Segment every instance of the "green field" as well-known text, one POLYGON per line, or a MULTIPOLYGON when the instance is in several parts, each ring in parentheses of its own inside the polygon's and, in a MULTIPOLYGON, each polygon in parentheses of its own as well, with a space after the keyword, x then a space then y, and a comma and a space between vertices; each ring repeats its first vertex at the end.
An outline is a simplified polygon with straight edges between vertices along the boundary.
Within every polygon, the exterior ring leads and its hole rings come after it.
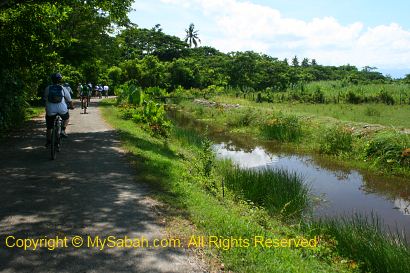
POLYGON ((294 102, 270 103, 265 102, 261 103, 257 103, 247 99, 237 98, 230 96, 220 96, 212 98, 216 102, 237 104, 261 109, 280 111, 290 114, 294 114, 300 116, 311 116, 317 118, 322 118, 326 123, 330 117, 341 121, 349 121, 363 123, 379 124, 384 126, 402 128, 410 128, 410 105, 396 105, 374 104, 318 104, 294 102))

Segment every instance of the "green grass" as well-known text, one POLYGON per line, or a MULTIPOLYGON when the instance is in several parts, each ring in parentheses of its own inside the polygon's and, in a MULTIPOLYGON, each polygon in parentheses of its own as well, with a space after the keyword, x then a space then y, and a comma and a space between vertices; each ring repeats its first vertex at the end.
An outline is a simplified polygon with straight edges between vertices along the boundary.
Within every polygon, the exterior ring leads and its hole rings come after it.
POLYGON ((352 131, 344 127, 340 126, 334 126, 326 129, 321 136, 319 141, 320 145, 320 152, 323 153, 333 155, 337 155, 341 153, 347 153, 352 150, 352 146, 353 140, 352 131))
POLYGON ((275 115, 270 119, 262 125, 261 130, 262 134, 266 139, 271 140, 276 140, 284 142, 294 142, 300 139, 303 135, 302 130, 302 126, 300 120, 297 116, 291 115, 287 116, 280 113, 275 115))
POLYGON ((300 217, 302 213, 309 206, 309 189, 300 176, 295 173, 290 173, 286 171, 282 170, 262 169, 258 170, 250 169, 241 169, 237 167, 231 168, 225 171, 224 178, 227 187, 242 196, 246 200, 251 200, 255 203, 264 207, 273 215, 281 215, 285 218, 296 217, 300 217))
MULTIPOLYGON (((149 184, 156 189, 156 197, 170 206, 169 214, 190 220, 196 228, 195 235, 212 236, 218 236, 222 239, 237 238, 246 238, 251 239, 255 236, 263 236, 274 239, 291 238, 299 238, 303 235, 297 228, 285 225, 276 218, 269 216, 266 210, 249 202, 238 200, 232 192, 228 191, 223 199, 220 191, 211 192, 202 185, 214 184, 217 188, 223 178, 213 169, 209 177, 204 176, 200 157, 202 141, 185 131, 173 131, 167 140, 156 138, 131 121, 119 119, 119 111, 110 103, 101 103, 103 115, 106 119, 119 133, 123 146, 129 153, 138 173, 137 180, 149 184)), ((217 256, 225 266, 224 271, 245 272, 349 272, 356 271, 347 264, 341 263, 341 259, 327 260, 318 257, 318 252, 325 251, 323 248, 305 249, 293 247, 289 248, 265 248, 251 244, 247 247, 235 246, 226 250, 222 247, 208 247, 203 250, 213 256, 217 256)), ((215 163, 218 165, 226 163, 215 163)))
POLYGON ((33 119, 31 118, 37 117, 45 112, 45 108, 42 106, 37 106, 33 107, 29 107, 26 111, 26 120, 33 119))
POLYGON ((368 217, 357 214, 348 218, 329 219, 314 223, 307 228, 314 235, 326 234, 328 237, 337 241, 336 249, 342 255, 358 262, 360 267, 363 272, 372 272, 377 273, 392 272, 396 273, 403 272, 410 272, 410 247, 405 243, 401 237, 393 233, 388 236, 382 229, 382 225, 376 216, 372 215, 368 217))
POLYGON ((314 103, 350 103, 354 104, 365 103, 381 103, 390 105, 399 104, 410 104, 410 84, 394 83, 350 84, 342 81, 321 81, 302 84, 287 88, 286 92, 276 92, 268 88, 261 92, 256 92, 261 95, 255 96, 255 92, 250 92, 243 94, 241 90, 228 90, 233 95, 239 93, 246 98, 254 100, 259 96, 261 101, 278 102, 291 102, 314 103))
POLYGON ((347 122, 355 122, 377 124, 388 126, 410 128, 410 105, 399 105, 371 104, 361 104, 357 105, 349 104, 335 104, 331 103, 327 104, 318 104, 300 103, 296 102, 292 103, 285 102, 281 103, 258 103, 244 99, 240 99, 227 96, 213 97, 213 99, 220 102, 238 104, 251 107, 255 107, 261 110, 281 111, 286 114, 293 114, 299 116, 305 117, 307 116, 316 118, 324 122, 334 119, 347 122))
POLYGON ((368 141, 365 147, 366 158, 373 160, 374 164, 382 165, 386 167, 402 166, 403 167, 410 168, 410 155, 406 153, 410 146, 410 135, 404 134, 398 134, 394 131, 390 130, 391 131, 384 131, 376 134, 370 139, 368 141))
MULTIPOLYGON (((375 171, 379 173, 391 175, 398 175, 409 178, 410 172, 409 157, 405 151, 410 148, 409 136, 403 133, 398 129, 391 129, 391 127, 367 127, 362 123, 347 122, 329 117, 304 114, 292 110, 293 105, 275 104, 260 104, 241 99, 230 98, 230 103, 235 103, 243 102, 242 107, 235 108, 208 107, 189 102, 183 102, 178 107, 194 120, 198 120, 208 125, 215 127, 219 131, 226 131, 232 133, 240 133, 261 140, 276 140, 283 147, 299 151, 327 154, 334 160, 347 166, 375 171), (378 137, 382 132, 387 132, 391 141, 378 137), (244 126, 243 119, 247 121, 248 126, 244 126), (374 146, 375 151, 368 152, 374 146)), ((360 106, 363 111, 363 115, 369 118, 377 117, 377 107, 369 109, 370 105, 360 106)), ((227 97, 215 97, 217 101, 227 103, 227 97)), ((390 113, 394 111, 381 109, 379 113, 390 113)), ((315 107, 329 107, 329 105, 313 105, 315 107)), ((355 115, 353 109, 345 112, 355 115)), ((410 110, 400 109, 407 112, 410 117, 410 110)), ((401 118, 407 122, 410 122, 409 118, 401 118)), ((383 107, 397 107, 393 106, 377 105, 383 107)), ((312 105, 304 105, 300 107, 311 107, 312 105)), ((348 107, 359 107, 359 105, 351 105, 348 107)), ((344 105, 336 105, 333 107, 337 108, 344 105)))

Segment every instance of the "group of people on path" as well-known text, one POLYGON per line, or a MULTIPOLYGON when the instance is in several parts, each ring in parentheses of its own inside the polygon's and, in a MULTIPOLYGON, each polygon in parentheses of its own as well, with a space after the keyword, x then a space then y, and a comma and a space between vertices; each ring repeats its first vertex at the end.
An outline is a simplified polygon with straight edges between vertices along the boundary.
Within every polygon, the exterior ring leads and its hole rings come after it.
MULTIPOLYGON (((67 137, 66 130, 69 120, 69 109, 74 109, 72 98, 74 96, 73 91, 68 83, 63 83, 63 76, 59 73, 53 73, 51 77, 52 84, 46 87, 44 92, 44 96, 46 111, 46 117, 45 115, 47 130, 47 140, 46 147, 51 143, 51 131, 53 127, 54 119, 58 115, 63 119, 61 137, 67 137)), ((92 95, 92 83, 84 84, 79 83, 77 87, 77 90, 81 100, 82 109, 85 104, 88 106, 92 95)), ((102 99, 102 93, 108 98, 109 86, 99 84, 95 86, 95 95, 102 99)))
MULTIPOLYGON (((85 96, 90 97, 93 95, 92 90, 93 92, 93 86, 91 83, 85 84, 78 83, 77 90, 80 95, 81 96, 85 96)), ((103 93, 105 97, 108 97, 109 87, 106 85, 97 84, 96 86, 95 84, 94 91, 94 96, 99 96, 97 97, 102 98, 103 93)))

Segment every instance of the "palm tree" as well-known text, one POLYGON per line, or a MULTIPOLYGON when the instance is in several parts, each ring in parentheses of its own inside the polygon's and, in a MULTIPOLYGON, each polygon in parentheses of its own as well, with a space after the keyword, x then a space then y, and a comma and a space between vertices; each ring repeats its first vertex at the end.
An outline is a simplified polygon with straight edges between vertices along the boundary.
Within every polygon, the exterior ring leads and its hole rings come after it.
POLYGON ((195 27, 193 23, 192 22, 189 26, 189 28, 185 30, 186 32, 185 42, 189 43, 189 45, 191 48, 193 43, 196 49, 199 40, 199 44, 201 41, 198 37, 198 30, 194 30, 195 27))

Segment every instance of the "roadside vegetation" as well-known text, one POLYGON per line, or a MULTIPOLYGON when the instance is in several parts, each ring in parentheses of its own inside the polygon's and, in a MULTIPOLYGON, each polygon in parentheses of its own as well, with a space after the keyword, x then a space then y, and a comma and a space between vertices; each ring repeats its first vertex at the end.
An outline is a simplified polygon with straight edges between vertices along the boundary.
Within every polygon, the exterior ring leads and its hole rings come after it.
MULTIPOLYGON (((263 206, 257 205, 257 201, 246 201, 229 189, 228 184, 223 191, 221 182, 228 168, 235 173, 235 168, 227 161, 215 161, 206 144, 206 138, 198 135, 194 132, 176 128, 170 129, 168 139, 153 135, 149 128, 136 125, 134 121, 122 119, 121 109, 114 107, 113 102, 106 102, 103 109, 103 113, 106 118, 118 131, 125 149, 132 154, 131 160, 135 161, 135 165, 138 171, 139 180, 148 183, 152 186, 157 188, 157 197, 169 205, 173 215, 188 215, 188 219, 196 226, 193 234, 205 236, 217 236, 222 239, 237 238, 251 238, 258 236, 275 239, 284 238, 300 238, 304 236, 302 230, 283 223, 279 218, 272 217, 263 206), (209 170, 209 162, 210 158, 212 166, 209 170)), ((342 262, 343 259, 333 252, 327 256, 329 260, 321 259, 318 254, 323 250, 316 248, 281 248, 243 247, 227 244, 225 240, 223 245, 201 249, 212 257, 214 257, 224 264, 224 271, 232 270, 238 272, 296 272, 305 271, 326 272, 351 272, 357 270, 354 263, 342 262)), ((183 236, 187 231, 183 227, 176 236, 183 236)), ((277 208, 283 208, 282 202, 277 208)))
MULTIPOLYGON (((292 271, 299 272, 303 270, 322 272, 405 272, 409 271, 410 249, 399 235, 391 235, 381 230, 380 223, 368 221, 365 215, 353 218, 312 221, 308 217, 311 206, 311 198, 308 185, 296 174, 278 170, 261 170, 241 169, 235 166, 229 161, 216 160, 207 137, 196 132, 174 126, 167 127, 167 136, 157 134, 153 128, 123 116, 130 108, 137 112, 145 106, 128 105, 124 108, 124 102, 110 102, 104 103, 104 116, 120 133, 124 146, 133 156, 141 180, 159 188, 157 197, 169 205, 174 215, 188 214, 188 219, 195 225, 194 232, 178 225, 177 236, 189 236, 190 232, 195 234, 218 236, 223 239, 230 238, 251 238, 256 235, 260 235, 271 238, 319 238, 319 245, 315 248, 281 248, 241 247, 229 245, 201 249, 211 257, 215 257, 224 264, 224 269, 241 272, 292 271)), ((169 222, 174 223, 184 221, 176 216, 177 220, 169 222)))
POLYGON ((305 227, 311 236, 316 235, 325 234, 335 242, 335 248, 340 255, 357 261, 359 266, 363 272, 408 272, 410 269, 410 248, 407 242, 396 233, 384 230, 383 223, 374 215, 363 215, 357 214, 350 217, 344 217, 313 222, 305 227))
MULTIPOLYGON (((409 156, 410 134, 399 127, 391 127, 372 124, 366 124, 349 121, 344 121, 318 115, 314 116, 301 112, 294 112, 290 108, 286 109, 277 104, 261 105, 255 102, 248 102, 242 99, 230 100, 227 96, 215 97, 216 105, 203 105, 189 101, 182 102, 176 107, 192 118, 213 126, 218 126, 229 132, 241 133, 261 139, 276 141, 280 144, 292 149, 328 155, 331 159, 340 161, 358 167, 372 170, 389 175, 393 174, 408 177, 410 173, 410 160, 409 156), (229 101, 231 106, 221 107, 229 101), (244 102, 236 107, 238 102, 244 102)), ((406 108, 401 111, 410 111, 406 108)))

